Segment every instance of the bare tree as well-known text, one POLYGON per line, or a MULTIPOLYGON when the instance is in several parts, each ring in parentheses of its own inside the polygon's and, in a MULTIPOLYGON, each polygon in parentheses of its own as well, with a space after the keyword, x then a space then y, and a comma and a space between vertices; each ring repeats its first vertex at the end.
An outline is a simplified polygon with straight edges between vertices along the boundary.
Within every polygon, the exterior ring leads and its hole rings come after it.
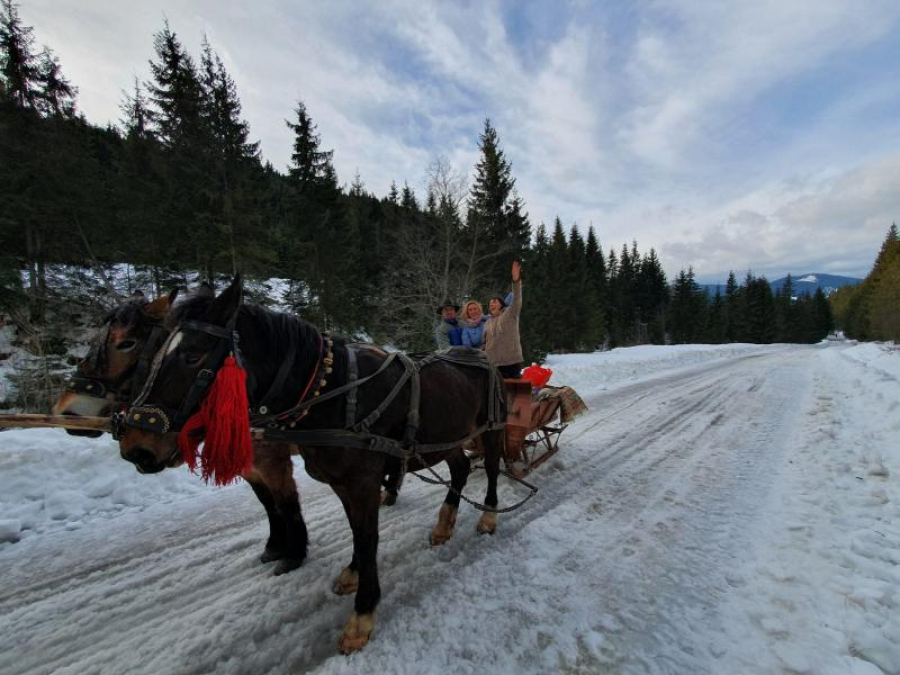
POLYGON ((430 349, 434 347, 435 307, 446 299, 459 300, 467 291, 466 255, 460 248, 462 225, 461 210, 467 195, 466 178, 452 167, 446 158, 438 157, 430 163, 426 171, 427 206, 425 214, 410 211, 394 234, 392 244, 393 262, 382 289, 384 311, 380 321, 382 338, 396 342, 398 346, 415 349, 430 349))

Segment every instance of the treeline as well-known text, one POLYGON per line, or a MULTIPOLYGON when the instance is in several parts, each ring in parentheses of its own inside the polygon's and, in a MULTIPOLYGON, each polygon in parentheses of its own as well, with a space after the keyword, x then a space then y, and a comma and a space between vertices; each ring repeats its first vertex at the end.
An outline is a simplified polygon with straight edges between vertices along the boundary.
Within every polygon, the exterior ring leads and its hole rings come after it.
POLYGON ((839 289, 832 297, 838 324, 848 337, 863 340, 875 340, 900 342, 900 241, 896 224, 892 224, 885 238, 872 270, 858 286, 839 289))
POLYGON ((823 339, 834 329, 834 319, 830 304, 821 289, 795 297, 792 279, 789 274, 778 293, 774 293, 768 280, 748 272, 743 282, 739 285, 732 271, 723 289, 717 287, 714 295, 700 288, 694 279, 693 270, 681 271, 673 283, 668 325, 671 343, 710 343, 715 344, 736 342, 759 343, 787 342, 794 343, 814 343, 823 339))
POLYGON ((290 165, 285 173, 265 162, 242 114, 236 85, 213 47, 204 38, 198 59, 188 53, 168 23, 154 36, 148 76, 123 97, 121 124, 100 129, 78 113, 75 90, 50 50, 36 51, 33 30, 24 24, 11 0, 0 0, 0 262, 0 310, 44 336, 51 350, 63 349, 71 332, 42 329, 111 302, 113 293, 138 288, 156 294, 203 279, 217 281, 240 271, 251 280, 282 279, 281 302, 321 327, 357 334, 412 350, 432 349, 436 307, 442 300, 485 299, 508 289, 511 260, 522 260, 525 291, 522 332, 527 359, 536 359, 549 351, 576 351, 649 342, 814 341, 828 333, 827 304, 820 296, 791 299, 789 290, 774 298, 766 281, 749 276, 740 287, 731 276, 724 295, 709 296, 697 287, 691 271, 681 273, 670 288, 654 250, 642 254, 635 243, 605 252, 592 227, 585 238, 576 227, 538 225, 535 236, 496 130, 487 119, 479 138, 480 155, 471 185, 442 158, 427 167, 425 195, 419 197, 406 182, 381 198, 370 193, 358 174, 349 186, 341 185, 309 111, 301 100, 285 117, 293 137, 290 165), (118 278, 121 263, 129 263, 127 279, 118 278))

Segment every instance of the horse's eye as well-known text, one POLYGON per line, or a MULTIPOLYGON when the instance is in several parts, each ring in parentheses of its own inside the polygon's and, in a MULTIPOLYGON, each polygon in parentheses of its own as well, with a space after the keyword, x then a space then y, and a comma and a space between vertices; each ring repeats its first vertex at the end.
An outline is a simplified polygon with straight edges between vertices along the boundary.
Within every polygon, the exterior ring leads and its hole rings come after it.
POLYGON ((193 367, 199 365, 202 361, 205 355, 196 353, 183 353, 181 356, 183 362, 186 366, 193 367))
POLYGON ((121 342, 116 345, 116 349, 121 352, 130 352, 136 347, 137 343, 135 340, 126 340, 121 342))

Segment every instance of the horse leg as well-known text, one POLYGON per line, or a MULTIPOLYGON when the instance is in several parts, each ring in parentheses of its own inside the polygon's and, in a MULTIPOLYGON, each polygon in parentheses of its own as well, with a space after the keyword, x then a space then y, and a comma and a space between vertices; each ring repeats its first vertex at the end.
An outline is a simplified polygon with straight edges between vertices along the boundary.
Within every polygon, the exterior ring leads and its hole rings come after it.
POLYGON ((286 536, 283 520, 275 507, 273 496, 255 470, 252 471, 242 477, 250 485, 254 493, 266 511, 269 527, 269 536, 260 559, 263 564, 283 558, 283 542, 286 536))
POLYGON ((487 493, 485 499, 485 505, 494 509, 483 513, 477 525, 477 533, 482 534, 494 534, 497 524, 497 516, 496 507, 498 503, 497 486, 499 474, 500 460, 503 453, 504 431, 502 430, 487 431, 482 434, 483 445, 485 450, 484 459, 484 466, 488 481, 487 493))
POLYGON ((443 545, 451 538, 455 527, 460 499, 460 495, 466 484, 470 470, 469 459, 462 450, 458 449, 453 451, 446 459, 451 475, 451 487, 439 512, 438 521, 431 532, 431 546, 443 545))
POLYGON ((279 561, 274 571, 274 575, 281 575, 300 567, 307 554, 308 534, 301 512, 298 492, 294 478, 289 446, 278 444, 267 444, 255 453, 254 470, 247 478, 266 510, 270 523, 270 537, 262 557, 263 562, 279 561))
POLYGON ((343 580, 355 580, 357 584, 354 609, 343 628, 339 649, 343 654, 349 654, 362 648, 368 642, 375 625, 375 611, 381 595, 377 572, 378 518, 380 483, 381 474, 371 479, 365 478, 351 486, 334 489, 343 503, 353 534, 353 558, 350 565, 343 570, 335 586, 339 586, 343 580))
POLYGON ((387 463, 388 471, 382 484, 381 501, 381 506, 393 506, 396 502, 404 477, 402 461, 396 458, 390 458, 387 463))

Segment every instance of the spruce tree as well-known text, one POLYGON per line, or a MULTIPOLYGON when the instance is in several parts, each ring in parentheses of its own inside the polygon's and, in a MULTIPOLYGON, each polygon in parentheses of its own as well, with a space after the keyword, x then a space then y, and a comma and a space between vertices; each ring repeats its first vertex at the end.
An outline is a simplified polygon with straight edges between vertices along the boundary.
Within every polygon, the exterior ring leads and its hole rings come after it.
POLYGON ((587 290, 590 296, 590 301, 594 305, 590 308, 587 327, 588 333, 588 344, 596 348, 602 345, 606 339, 607 328, 606 323, 608 297, 606 264, 601 245, 592 226, 588 229, 588 235, 585 247, 585 257, 587 290))
POLYGON ((654 249, 651 248, 648 254, 642 258, 638 273, 638 303, 641 322, 647 326, 647 336, 650 342, 656 344, 663 344, 665 340, 665 322, 666 312, 669 296, 669 289, 665 274, 654 249))
POLYGON ((75 116, 75 105, 76 89, 62 73, 61 65, 49 47, 45 47, 40 57, 38 76, 41 85, 38 100, 38 109, 45 117, 56 116, 71 118, 75 116))
POLYGON ((18 7, 10 0, 2 0, 0 7, 0 82, 2 86, 0 90, 4 99, 21 109, 35 109, 39 98, 40 72, 38 58, 34 52, 34 40, 33 28, 24 24, 18 14, 18 7))
POLYGON ((511 166, 500 147, 498 134, 488 119, 479 140, 480 159, 476 166, 475 179, 470 191, 466 230, 469 247, 476 239, 479 250, 483 252, 484 290, 508 285, 510 264, 514 260, 521 260, 530 242, 530 227, 521 202, 514 191, 515 181, 511 173, 511 166))
POLYGON ((744 339, 745 330, 743 294, 741 289, 736 280, 734 272, 730 270, 725 287, 724 308, 724 322, 725 328, 724 341, 728 343, 738 342, 744 339))

